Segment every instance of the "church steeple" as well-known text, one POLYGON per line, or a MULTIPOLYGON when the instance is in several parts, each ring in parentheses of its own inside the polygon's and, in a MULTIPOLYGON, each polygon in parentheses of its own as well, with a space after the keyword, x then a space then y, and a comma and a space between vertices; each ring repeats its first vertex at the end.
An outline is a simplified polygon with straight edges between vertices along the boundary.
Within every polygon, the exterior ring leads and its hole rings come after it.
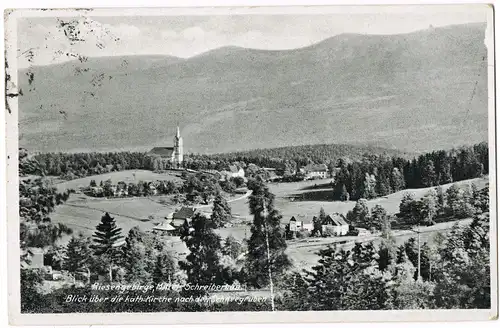
POLYGON ((173 162, 177 165, 181 166, 183 162, 183 141, 181 136, 180 135, 180 130, 178 125, 177 128, 176 134, 174 138, 174 151, 172 155, 173 155, 173 162))

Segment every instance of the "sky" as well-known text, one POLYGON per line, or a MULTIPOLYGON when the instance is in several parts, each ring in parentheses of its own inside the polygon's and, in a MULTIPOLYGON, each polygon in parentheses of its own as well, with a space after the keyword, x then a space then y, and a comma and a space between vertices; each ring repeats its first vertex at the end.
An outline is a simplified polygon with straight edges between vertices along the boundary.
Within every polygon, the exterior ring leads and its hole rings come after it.
POLYGON ((168 55, 186 58, 223 46, 238 46, 248 48, 275 50, 298 48, 308 46, 330 37, 344 33, 377 34, 392 34, 407 33, 432 27, 481 22, 486 22, 486 10, 460 10, 451 12, 447 10, 408 13, 388 12, 347 14, 348 13, 265 15, 158 16, 68 17, 32 17, 19 19, 17 28, 18 38, 18 68, 25 68, 31 65, 45 65, 58 63, 73 59, 78 55, 92 57, 130 55, 168 55), (72 22, 80 33, 71 41, 66 35, 72 35, 69 25, 61 26, 61 22, 65 23, 72 22))

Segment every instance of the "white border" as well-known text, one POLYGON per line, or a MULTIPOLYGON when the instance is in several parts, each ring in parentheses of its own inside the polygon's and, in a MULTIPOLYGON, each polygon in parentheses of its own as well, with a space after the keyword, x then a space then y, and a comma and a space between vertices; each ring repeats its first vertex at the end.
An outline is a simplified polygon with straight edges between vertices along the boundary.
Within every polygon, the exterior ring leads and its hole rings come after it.
MULTIPOLYGON (((9 296, 9 321, 15 325, 92 324, 149 324, 172 323, 178 324, 199 323, 271 323, 355 322, 398 321, 468 321, 492 319, 498 315, 497 247, 496 178, 496 156, 494 66, 494 55, 492 30, 493 24, 493 11, 488 17, 488 75, 490 170, 491 206, 490 210, 492 238, 491 263, 492 310, 453 310, 395 311, 346 311, 324 312, 272 312, 178 313, 141 313, 63 314, 58 315, 44 314, 20 314, 19 293, 19 270, 18 180, 17 99, 10 99, 12 114, 6 116, 6 149, 8 157, 7 166, 7 189, 8 204, 7 209, 8 224, 9 296)), ((292 13, 301 14, 322 12, 327 13, 354 12, 393 11, 404 12, 413 11, 419 8, 407 6, 385 7, 315 7, 302 7, 204 8, 202 13, 199 9, 189 8, 98 9, 91 12, 91 16, 118 15, 142 15, 223 14, 263 14, 292 13)), ((6 39, 10 42, 17 38, 15 19, 21 16, 69 16, 90 14, 84 11, 55 10, 45 11, 34 10, 30 11, 15 11, 6 17, 6 39)), ((11 72, 16 72, 15 60, 17 47, 5 44, 11 72)), ((278 5, 273 1, 252 1, 253 5, 278 5)), ((17 74, 11 74, 12 81, 17 84, 17 74)), ((221 6, 234 5, 234 1, 227 1, 221 6)), ((292 0, 288 4, 295 4, 292 0)), ((437 7, 431 6, 431 10, 437 7)))

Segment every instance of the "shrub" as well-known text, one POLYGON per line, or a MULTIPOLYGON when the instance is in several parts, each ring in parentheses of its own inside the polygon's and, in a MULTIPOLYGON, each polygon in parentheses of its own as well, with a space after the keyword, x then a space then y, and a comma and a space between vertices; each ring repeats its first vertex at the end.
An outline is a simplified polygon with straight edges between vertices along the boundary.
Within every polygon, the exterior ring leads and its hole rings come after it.
POLYGON ((296 231, 296 238, 298 239, 302 239, 306 238, 310 236, 309 231, 308 231, 304 229, 301 229, 296 231))
POLYGON ((330 226, 326 225, 328 226, 323 226, 322 231, 322 236, 325 237, 329 237, 336 236, 336 234, 333 226, 330 226))

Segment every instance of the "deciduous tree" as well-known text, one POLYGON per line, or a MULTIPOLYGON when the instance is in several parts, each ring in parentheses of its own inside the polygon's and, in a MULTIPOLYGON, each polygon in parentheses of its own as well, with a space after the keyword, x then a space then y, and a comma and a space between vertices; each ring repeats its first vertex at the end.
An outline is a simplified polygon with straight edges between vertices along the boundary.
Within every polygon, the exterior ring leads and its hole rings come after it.
POLYGON ((251 231, 251 235, 248 241, 248 252, 245 267, 245 273, 247 277, 247 283, 254 287, 262 287, 266 286, 270 283, 270 279, 277 279, 281 277, 285 271, 291 265, 290 261, 285 253, 286 247, 286 243, 283 229, 281 226, 281 215, 274 207, 274 196, 267 187, 261 180, 251 184, 252 194, 249 199, 250 213, 254 216, 251 231))

